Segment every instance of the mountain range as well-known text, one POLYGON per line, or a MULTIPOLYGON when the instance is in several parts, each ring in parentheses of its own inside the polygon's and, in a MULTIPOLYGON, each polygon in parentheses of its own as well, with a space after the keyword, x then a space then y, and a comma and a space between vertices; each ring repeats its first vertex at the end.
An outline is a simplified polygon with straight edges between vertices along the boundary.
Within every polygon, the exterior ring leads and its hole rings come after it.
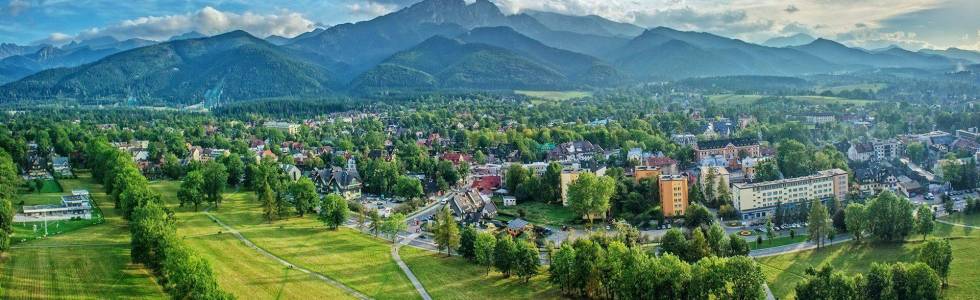
POLYGON ((411 93, 445 89, 479 90, 600 88, 651 80, 677 80, 686 78, 739 75, 792 76, 843 72, 881 68, 914 68, 944 70, 980 63, 980 53, 958 49, 909 51, 898 47, 876 50, 855 49, 831 40, 800 35, 771 40, 762 45, 702 32, 681 31, 665 27, 647 29, 594 16, 577 16, 535 11, 506 15, 489 0, 477 0, 469 5, 463 0, 426 0, 392 13, 365 21, 322 28, 291 38, 272 36, 261 39, 240 30, 210 37, 193 31, 161 42, 134 39, 121 41, 108 37, 78 42, 59 47, 0 44, 0 84, 0 100, 59 98, 121 100, 159 100, 176 103, 221 102, 280 97, 304 97, 336 94, 375 95, 397 92, 411 93))

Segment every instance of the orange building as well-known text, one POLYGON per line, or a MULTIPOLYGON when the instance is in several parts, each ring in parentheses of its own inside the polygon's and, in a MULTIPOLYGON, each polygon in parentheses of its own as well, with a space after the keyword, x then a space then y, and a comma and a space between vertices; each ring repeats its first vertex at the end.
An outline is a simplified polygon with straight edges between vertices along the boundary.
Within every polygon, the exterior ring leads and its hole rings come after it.
POLYGON ((686 177, 678 175, 663 175, 659 177, 660 199, 661 208, 665 217, 670 217, 684 215, 689 205, 688 198, 688 181, 686 177))
POLYGON ((662 173, 660 167, 642 166, 634 166, 634 179, 637 184, 642 180, 646 178, 655 178, 660 177, 662 173))

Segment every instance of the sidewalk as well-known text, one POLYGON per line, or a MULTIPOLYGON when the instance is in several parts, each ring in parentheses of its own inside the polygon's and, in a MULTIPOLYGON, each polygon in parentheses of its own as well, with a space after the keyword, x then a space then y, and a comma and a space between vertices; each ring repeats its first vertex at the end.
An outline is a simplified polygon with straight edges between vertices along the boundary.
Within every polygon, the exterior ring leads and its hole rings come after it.
MULTIPOLYGON (((750 251, 749 257, 755 257, 755 258, 772 256, 808 250, 817 248, 817 245, 812 242, 808 241, 806 242, 793 244, 768 248, 754 250, 750 251)), ((843 236, 827 242, 822 246, 827 246, 847 242, 853 239, 849 236, 843 236)))

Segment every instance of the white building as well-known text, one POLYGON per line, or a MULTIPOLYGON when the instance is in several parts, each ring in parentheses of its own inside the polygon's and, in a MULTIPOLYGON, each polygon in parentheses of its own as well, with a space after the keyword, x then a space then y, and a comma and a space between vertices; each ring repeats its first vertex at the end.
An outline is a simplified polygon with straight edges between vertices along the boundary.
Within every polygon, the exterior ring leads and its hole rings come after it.
POLYGON ((785 207, 790 207, 816 199, 824 201, 832 199, 844 199, 848 191, 848 175, 845 171, 838 169, 821 170, 815 175, 771 181, 754 183, 734 183, 731 190, 735 207, 739 212, 743 220, 766 218, 772 216, 777 205, 781 204, 785 207))

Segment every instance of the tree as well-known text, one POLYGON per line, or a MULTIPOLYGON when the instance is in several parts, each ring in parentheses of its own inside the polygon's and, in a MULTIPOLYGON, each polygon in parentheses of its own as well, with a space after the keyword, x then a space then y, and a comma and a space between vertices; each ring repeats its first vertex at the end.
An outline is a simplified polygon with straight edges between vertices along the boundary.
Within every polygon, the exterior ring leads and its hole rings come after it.
POLYGON ((942 283, 936 272, 924 263, 919 262, 917 263, 897 263, 893 265, 891 270, 893 286, 891 287, 896 299, 911 299, 934 300, 940 298, 940 292, 942 283))
POLYGON ((349 212, 347 201, 342 197, 336 194, 330 194, 322 198, 319 215, 320 219, 330 228, 335 229, 342 225, 346 222, 349 212))
POLYGON ((177 193, 177 197, 182 207, 186 204, 193 204, 195 211, 197 210, 204 197, 204 187, 205 181, 202 172, 198 170, 190 172, 184 177, 177 193))
POLYGON ((526 181, 530 176, 528 170, 519 164, 511 164, 506 171, 504 183, 508 191, 512 193, 516 192, 518 187, 526 181))
POLYGON ((463 230, 460 235, 460 245, 458 250, 457 250, 460 255, 467 259, 471 261, 475 259, 475 242, 477 235, 476 229, 472 226, 465 226, 463 230))
POLYGON ((918 257, 918 261, 923 262, 935 271, 942 281, 943 286, 948 285, 948 277, 953 256, 951 245, 948 239, 933 239, 926 242, 919 250, 918 257))
POLYGON ((741 237, 734 233, 728 236, 728 245, 727 256, 747 256, 751 249, 747 241, 741 237))
POLYGON ((11 156, 4 150, 0 149, 0 253, 9 248, 11 240, 10 236, 13 234, 13 223, 14 211, 12 201, 16 194, 16 187, 19 185, 20 179, 17 173, 17 168, 11 156))
POLYGON ((258 200, 262 206, 264 215, 267 221, 271 223, 273 219, 273 215, 275 211, 275 196, 270 185, 265 184, 260 187, 260 189, 256 191, 258 200))
POLYGON ((567 294, 574 289, 575 264, 576 258, 575 249, 567 243, 564 243, 555 253, 552 257, 549 269, 550 272, 549 281, 558 286, 563 294, 567 294))
POLYGON ((912 142, 906 146, 906 153, 913 162, 919 163, 924 162, 927 157, 928 152, 924 144, 920 142, 912 142))
POLYGON ((770 160, 763 160, 757 164, 755 170, 755 174, 754 181, 762 182, 767 181, 771 181, 780 179, 779 171, 777 165, 774 161, 770 160))
POLYGON ((932 232, 934 228, 934 224, 932 211, 927 205, 923 204, 918 209, 916 213, 917 214, 915 231, 923 236, 923 240, 925 240, 926 236, 932 232))
POLYGON ((230 153, 221 157, 221 162, 225 167, 228 173, 227 180, 228 184, 233 186, 237 186, 240 184, 245 172, 245 166, 239 155, 230 153))
POLYGON ((396 240, 398 232, 405 231, 408 227, 405 214, 400 213, 393 214, 383 222, 382 231, 390 237, 393 244, 396 240))
POLYGON ((509 277, 514 267, 515 254, 516 250, 516 245, 514 241, 509 235, 505 234, 496 242, 494 253, 494 266, 499 271, 504 274, 505 277, 509 277))
POLYGON ((769 242, 771 246, 772 242, 772 241, 775 237, 775 232, 773 224, 771 220, 772 219, 767 219, 766 226, 766 233, 767 239, 769 242))
POLYGON ((395 195, 403 198, 408 200, 412 200, 420 198, 424 196, 423 188, 420 181, 416 178, 408 176, 398 176, 395 187, 395 195))
POLYGON ((820 269, 808 268, 806 272, 807 277, 796 285, 795 290, 797 298, 802 299, 852 299, 857 298, 858 293, 856 285, 853 279, 842 273, 833 271, 832 266, 826 265, 820 269))
POLYGON ((687 241, 682 232, 679 229, 673 228, 667 231, 661 239, 660 249, 662 253, 671 253, 678 256, 685 255, 688 251, 687 241))
POLYGON ((845 209, 845 223, 847 231, 851 233, 856 241, 860 242, 864 234, 864 232, 867 228, 867 215, 864 204, 856 203, 849 203, 845 209))
POLYGON ((559 189, 560 183, 560 178, 562 170, 562 166, 556 162, 550 162, 543 176, 542 176, 540 184, 542 191, 543 200, 550 203, 553 203, 560 200, 560 193, 559 189))
POLYGON ((700 227, 693 229, 690 240, 687 243, 687 252, 685 256, 689 262, 696 262, 701 259, 712 255, 712 252, 703 232, 700 227))
POLYGON ((809 239, 816 242, 818 248, 823 245, 823 241, 832 228, 830 222, 829 215, 825 206, 818 200, 813 200, 808 218, 808 227, 809 239))
POLYGON ((585 172, 569 185, 567 194, 569 205, 577 214, 584 215, 587 219, 590 227, 595 216, 603 214, 609 209, 609 201, 615 191, 615 182, 612 178, 605 176, 597 176, 591 173, 585 172))
POLYGON ((709 225, 714 222, 714 218, 710 211, 705 207, 699 204, 691 204, 685 212, 685 227, 692 228, 699 227, 703 225, 709 225))
POLYGON ((177 156, 171 153, 167 153, 164 157, 164 161, 161 169, 166 176, 172 179, 176 179, 180 178, 183 172, 183 168, 180 164, 180 161, 177 156))
POLYGON ((369 210, 367 213, 371 223, 369 228, 371 232, 373 232, 376 238, 383 229, 384 225, 384 220, 382 216, 375 210, 369 210))
POLYGON ((731 284, 731 288, 726 290, 725 296, 717 298, 723 299, 744 300, 765 298, 765 287, 764 289, 765 279, 760 266, 747 256, 736 256, 727 259, 725 266, 727 276, 726 279, 731 284))
POLYGON ((228 181, 228 174, 223 164, 212 161, 206 164, 203 170, 204 184, 204 193, 206 201, 213 203, 216 207, 219 206, 223 198, 222 196, 228 181))
POLYGON ((311 204, 318 200, 319 194, 317 193, 315 185, 312 180, 306 177, 302 177, 292 183, 290 188, 296 210, 300 217, 303 217, 307 211, 311 210, 311 204))
POLYGON ((440 252, 444 249, 447 251, 447 255, 451 255, 453 250, 459 247, 461 238, 460 235, 459 226, 454 218, 448 205, 447 205, 437 214, 434 232, 435 236, 434 238, 440 252))
POLYGON ((540 260, 538 248, 532 243, 528 241, 518 241, 514 253, 515 254, 514 267, 513 265, 514 272, 519 278, 523 279, 526 284, 529 279, 539 272, 540 260))
POLYGON ((487 274, 489 274, 490 269, 494 262, 494 254, 496 243, 496 239, 490 232, 479 232, 476 236, 473 247, 475 258, 478 264, 487 267, 487 274))
POLYGON ((904 239, 914 229, 913 206, 908 199, 898 197, 890 191, 883 191, 869 202, 866 209, 867 215, 867 227, 872 235, 884 241, 896 241, 904 239))

